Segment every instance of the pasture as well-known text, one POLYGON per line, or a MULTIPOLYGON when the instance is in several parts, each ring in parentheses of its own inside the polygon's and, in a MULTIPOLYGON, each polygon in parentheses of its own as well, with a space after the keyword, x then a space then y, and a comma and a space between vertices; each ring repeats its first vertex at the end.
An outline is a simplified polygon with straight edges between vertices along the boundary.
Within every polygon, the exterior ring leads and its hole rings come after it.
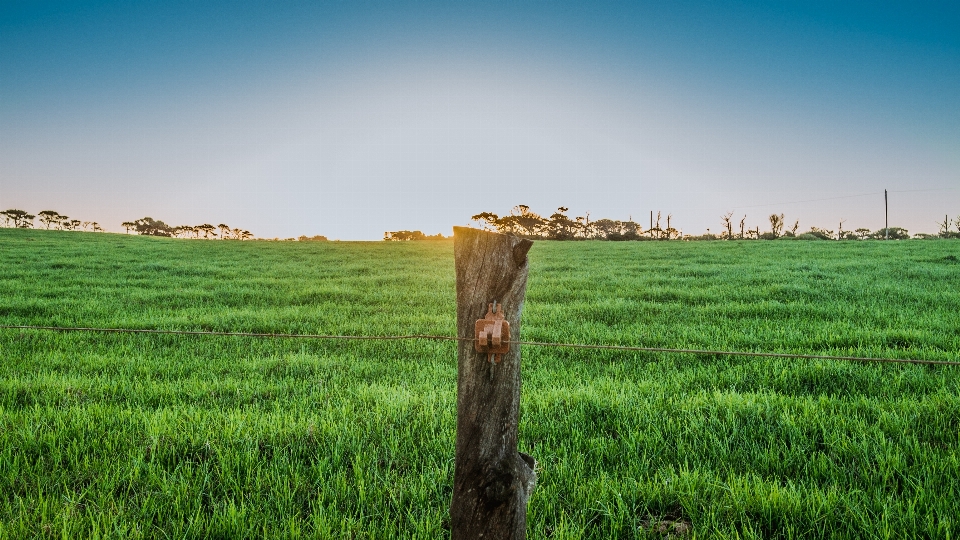
MULTIPOLYGON (((457 357, 453 342, 366 342, 0 330, 0 538, 95 537, 126 538, 439 538, 445 536, 453 473, 457 357)), ((751 538, 956 538, 960 533, 960 368, 524 347, 520 447, 539 461, 539 484, 528 506, 530 538, 746 537, 751 538)), ((521 337, 525 340, 956 360, 960 345, 960 241, 891 242, 744 241, 740 242, 537 242, 529 253, 531 269, 521 337)), ((455 333, 452 241, 393 243, 188 241, 109 234, 0 229, 0 324, 47 325, 372 335, 455 333)))

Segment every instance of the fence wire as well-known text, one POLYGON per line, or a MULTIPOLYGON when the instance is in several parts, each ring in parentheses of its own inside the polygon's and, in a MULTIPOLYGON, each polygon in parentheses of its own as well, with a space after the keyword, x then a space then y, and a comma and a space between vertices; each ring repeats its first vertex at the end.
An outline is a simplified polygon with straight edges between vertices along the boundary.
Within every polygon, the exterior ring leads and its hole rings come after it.
MULTIPOLYGON (((864 362, 952 366, 960 366, 960 361, 932 360, 847 356, 818 355, 772 352, 729 351, 612 345, 545 342, 517 340, 505 342, 515 345, 560 348, 643 352, 677 354, 735 356, 864 362)), ((144 329, 81 327, 38 326, 26 325, 0 325, 0 329, 38 330, 44 331, 179 335, 196 336, 213 336, 329 340, 378 340, 382 341, 421 340, 472 342, 473 338, 438 335, 416 334, 385 336, 372 336, 238 332, 144 329)))

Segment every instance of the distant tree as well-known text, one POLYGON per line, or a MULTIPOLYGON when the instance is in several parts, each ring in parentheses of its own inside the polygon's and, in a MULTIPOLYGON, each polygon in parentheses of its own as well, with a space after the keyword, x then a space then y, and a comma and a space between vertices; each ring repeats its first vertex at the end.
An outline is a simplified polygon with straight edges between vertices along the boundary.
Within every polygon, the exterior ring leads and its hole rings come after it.
POLYGON ((891 227, 888 229, 880 229, 871 233, 870 237, 876 239, 881 239, 888 238, 892 240, 905 240, 911 238, 907 230, 900 227, 891 227))
POLYGON ((384 232, 384 241, 407 241, 426 240, 426 235, 421 231, 410 231, 405 230, 401 231, 384 232))
POLYGON ((13 222, 13 228, 32 228, 33 224, 33 220, 36 216, 28 213, 25 211, 17 209, 11 209, 0 212, 5 217, 5 223, 13 222))
POLYGON ((521 235, 526 236, 535 237, 541 233, 546 224, 544 219, 539 215, 531 211, 528 205, 517 205, 511 211, 511 216, 516 228, 521 235))
POLYGON ((821 239, 828 240, 834 240, 834 232, 831 230, 827 230, 816 227, 812 227, 806 234, 814 236, 821 239))
POLYGON ((38 213, 39 220, 44 225, 47 230, 49 230, 51 225, 58 223, 67 216, 62 216, 56 211, 49 210, 45 210, 38 213))
POLYGON ((772 214, 768 217, 771 227, 771 232, 774 238, 780 238, 784 225, 784 221, 785 217, 782 213, 778 215, 776 214, 772 214))
POLYGON ((234 228, 229 231, 229 238, 237 240, 246 240, 252 238, 253 234, 249 231, 236 228, 234 228))
MULTIPOLYGON (((302 241, 328 241, 328 237, 320 235, 316 235, 311 237, 305 235, 301 235, 297 240, 302 241)), ((391 233, 385 233, 385 241, 387 235, 391 233)))
POLYGON ((644 231, 638 223, 632 221, 632 218, 625 222, 617 222, 620 226, 620 236, 607 239, 614 240, 640 240, 644 231))
MULTIPOLYGON (((724 238, 728 240, 732 239, 732 218, 733 212, 731 211, 721 217, 721 221, 726 235, 724 238)), ((743 222, 741 222, 741 238, 743 238, 743 234, 742 229, 743 222)))
POLYGON ((102 232, 105 230, 101 228, 97 222, 92 222, 91 224, 93 232, 102 232))
POLYGON ((495 231, 499 230, 498 224, 499 220, 499 215, 489 212, 482 212, 472 216, 470 220, 477 222, 481 227, 481 229, 489 231, 495 231))
MULTIPOLYGON (((525 205, 517 205, 511 211, 510 215, 498 218, 493 223, 498 232, 505 234, 526 237, 538 237, 546 227, 546 223, 542 217, 530 210, 529 206, 525 205)), ((497 217, 491 213, 485 213, 478 216, 497 217)))
POLYGON ((791 228, 790 232, 790 236, 796 236, 798 228, 799 228, 799 220, 795 220, 795 222, 791 228))
POLYGON ((570 219, 565 213, 570 209, 566 207, 558 207, 557 211, 549 217, 547 224, 548 238, 558 240, 570 240, 575 238, 579 226, 576 221, 570 219))
POLYGON ((179 226, 173 227, 172 232, 174 237, 192 238, 199 238, 199 231, 196 227, 188 225, 181 225, 179 226))
POLYGON ((231 228, 227 225, 222 223, 218 225, 218 228, 221 232, 221 239, 229 239, 232 233, 231 228))
POLYGON ((134 230, 141 235, 168 237, 173 236, 173 229, 162 221, 154 219, 150 217, 145 217, 134 221, 134 230))
POLYGON ((136 225, 134 222, 124 222, 120 225, 124 228, 126 233, 129 234, 129 233, 131 229, 135 229, 136 225))
MULTIPOLYGON (((740 235, 739 237, 741 240, 744 239, 745 231, 745 221, 747 216, 745 215, 744 215, 739 224, 740 228, 740 235)), ((732 216, 732 211, 731 214, 732 216)))
POLYGON ((216 234, 214 231, 217 229, 212 225, 208 224, 197 225, 196 229, 198 232, 198 234, 202 233, 204 239, 208 239, 212 234, 215 238, 216 234))
POLYGON ((83 230, 85 230, 93 223, 89 221, 88 221, 84 221, 81 226, 83 230))
POLYGON ((617 241, 638 240, 643 231, 641 226, 632 221, 618 221, 607 219, 602 219, 591 222, 591 226, 593 238, 617 241))
POLYGON ((591 223, 591 233, 594 238, 610 239, 611 236, 620 233, 620 222, 608 219, 600 219, 591 223))
POLYGON ((939 229, 938 233, 940 237, 944 238, 948 238, 951 232, 950 230, 951 222, 948 216, 945 215, 945 218, 943 222, 937 222, 939 229))
MULTIPOLYGON (((677 239, 682 237, 682 233, 680 231, 673 227, 671 223, 672 219, 672 214, 668 214, 667 219, 667 227, 661 231, 661 238, 668 240, 677 239)), ((658 227, 659 225, 659 218, 658 220, 658 227)))
POLYGON ((943 222, 937 222, 940 229, 938 235, 941 238, 960 238, 960 216, 957 217, 955 221, 951 222, 950 217, 946 216, 943 222), (951 225, 955 225, 957 231, 955 232, 951 230, 951 225))
POLYGON ((860 240, 862 240, 868 237, 870 233, 870 230, 866 228, 859 228, 854 231, 860 240))
POLYGON ((593 228, 589 218, 589 212, 584 216, 577 216, 574 221, 576 224, 574 232, 574 237, 585 238, 592 238, 592 230, 593 228))
POLYGON ((65 230, 76 231, 80 226, 82 222, 76 219, 68 220, 65 219, 63 222, 65 230))

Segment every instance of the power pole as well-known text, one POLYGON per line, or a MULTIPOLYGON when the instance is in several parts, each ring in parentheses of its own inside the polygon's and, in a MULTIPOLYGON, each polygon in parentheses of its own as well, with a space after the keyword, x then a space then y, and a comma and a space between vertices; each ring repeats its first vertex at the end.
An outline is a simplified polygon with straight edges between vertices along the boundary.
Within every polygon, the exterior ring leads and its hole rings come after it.
POLYGON ((884 192, 885 196, 885 240, 888 240, 889 231, 888 212, 888 198, 887 191, 886 188, 884 192))

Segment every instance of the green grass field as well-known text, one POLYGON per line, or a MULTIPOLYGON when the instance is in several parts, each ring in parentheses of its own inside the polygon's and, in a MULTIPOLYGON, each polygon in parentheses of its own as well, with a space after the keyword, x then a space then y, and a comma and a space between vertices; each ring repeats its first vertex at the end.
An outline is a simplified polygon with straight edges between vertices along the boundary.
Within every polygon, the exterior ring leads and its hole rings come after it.
MULTIPOLYGON (((449 342, 357 342, 0 330, 0 538, 256 538, 265 537, 443 538, 447 533, 447 509, 452 491, 456 369, 455 346, 449 342)), ((736 357, 716 357, 524 347, 520 446, 539 460, 539 484, 528 509, 530 538, 657 538, 659 523, 692 524, 685 537, 957 538, 960 530, 960 368, 736 357)), ((852 242, 539 242, 533 247, 522 338, 527 340, 957 360, 960 340, 960 241, 852 242)), ((0 324, 18 324, 343 334, 455 333, 452 243, 240 242, 171 240, 120 235, 0 229, 0 324)))

